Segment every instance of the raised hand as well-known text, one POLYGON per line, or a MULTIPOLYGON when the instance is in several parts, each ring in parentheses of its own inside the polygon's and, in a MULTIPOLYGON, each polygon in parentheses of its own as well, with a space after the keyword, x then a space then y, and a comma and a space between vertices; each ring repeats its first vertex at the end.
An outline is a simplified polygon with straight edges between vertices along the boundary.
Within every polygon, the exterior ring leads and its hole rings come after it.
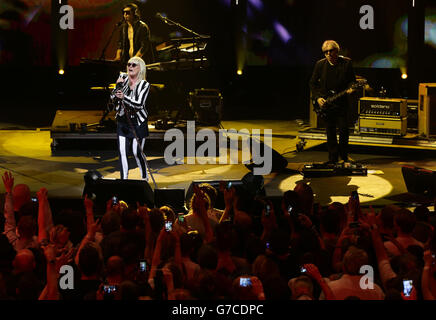
POLYGON ((37 193, 37 195, 39 203, 41 203, 47 200, 48 198, 48 190, 44 187, 40 189, 37 193))
POLYGON ((306 274, 318 282, 323 279, 320 273, 318 268, 313 264, 304 264, 303 266, 306 270, 305 274, 306 274))
POLYGON ((8 193, 12 193, 12 191, 14 184, 14 178, 11 172, 9 171, 10 172, 5 171, 4 175, 2 177, 6 192, 8 193))
POLYGON ((87 194, 85 194, 84 203, 85 208, 88 212, 88 210, 91 211, 93 210, 94 203, 93 202, 91 199, 89 199, 87 194))

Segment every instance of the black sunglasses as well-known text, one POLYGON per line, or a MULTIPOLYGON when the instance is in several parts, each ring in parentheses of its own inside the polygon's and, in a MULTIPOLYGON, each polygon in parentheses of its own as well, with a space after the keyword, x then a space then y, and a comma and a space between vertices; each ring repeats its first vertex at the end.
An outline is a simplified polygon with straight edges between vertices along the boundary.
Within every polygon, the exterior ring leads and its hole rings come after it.
POLYGON ((324 54, 331 53, 335 52, 337 49, 331 49, 323 51, 324 54))
POLYGON ((133 63, 128 63, 127 65, 128 67, 133 66, 131 67, 135 67, 139 64, 133 63))

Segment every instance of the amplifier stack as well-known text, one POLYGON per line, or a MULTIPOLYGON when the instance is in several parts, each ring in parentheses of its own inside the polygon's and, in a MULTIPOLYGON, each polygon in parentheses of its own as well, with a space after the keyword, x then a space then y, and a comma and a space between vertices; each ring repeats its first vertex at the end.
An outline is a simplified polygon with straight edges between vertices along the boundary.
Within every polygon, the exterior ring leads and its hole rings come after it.
POLYGON ((371 97, 364 97, 359 100, 359 132, 379 135, 402 136, 406 134, 407 130, 407 99, 391 99, 371 97))

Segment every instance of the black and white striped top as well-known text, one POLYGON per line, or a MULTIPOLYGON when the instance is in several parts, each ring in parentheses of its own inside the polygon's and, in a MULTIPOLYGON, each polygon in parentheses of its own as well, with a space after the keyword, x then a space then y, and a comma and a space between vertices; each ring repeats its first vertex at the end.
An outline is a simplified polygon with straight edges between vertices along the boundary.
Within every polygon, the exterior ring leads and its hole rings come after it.
MULTIPOLYGON (((124 103, 125 107, 135 110, 136 113, 137 125, 141 125, 145 121, 147 120, 148 115, 147 111, 145 107, 146 100, 149 94, 150 84, 145 80, 141 80, 132 91, 128 84, 128 78, 126 78, 123 84, 122 91, 124 94, 124 103)), ((124 117, 124 110, 120 104, 115 104, 116 116, 119 117, 124 117)), ((117 89, 115 88, 112 92, 110 98, 115 101, 116 98, 115 93, 117 89)))

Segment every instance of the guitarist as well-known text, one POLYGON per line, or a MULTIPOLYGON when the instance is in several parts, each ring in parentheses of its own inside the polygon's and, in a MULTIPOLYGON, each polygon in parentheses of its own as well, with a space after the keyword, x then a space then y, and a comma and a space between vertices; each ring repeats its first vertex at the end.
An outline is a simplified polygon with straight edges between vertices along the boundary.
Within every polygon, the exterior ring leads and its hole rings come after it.
POLYGON ((322 51, 326 58, 317 61, 309 84, 312 92, 312 99, 315 105, 320 108, 324 116, 326 124, 327 144, 329 155, 329 159, 328 163, 337 163, 340 156, 343 161, 348 162, 351 160, 348 156, 348 145, 349 133, 347 115, 349 107, 348 102, 347 95, 344 95, 331 103, 326 103, 326 99, 334 92, 337 93, 346 90, 349 95, 354 89, 348 89, 356 80, 351 60, 352 59, 339 55, 340 48, 337 42, 332 40, 326 40, 322 46, 322 51), (336 128, 339 128, 339 145, 336 136, 336 128))

